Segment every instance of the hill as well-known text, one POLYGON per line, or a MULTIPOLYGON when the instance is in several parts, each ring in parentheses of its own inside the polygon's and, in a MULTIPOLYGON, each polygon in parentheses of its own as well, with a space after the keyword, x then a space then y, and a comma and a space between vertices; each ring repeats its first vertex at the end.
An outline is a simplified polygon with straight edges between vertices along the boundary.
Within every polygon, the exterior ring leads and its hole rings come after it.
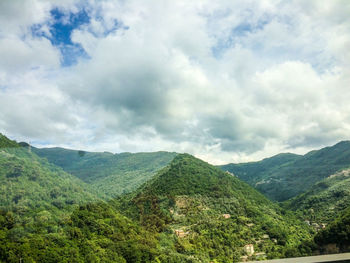
POLYGON ((350 249, 350 207, 343 211, 339 217, 335 220, 325 229, 321 231, 316 235, 314 239, 321 253, 331 253, 348 252, 350 249))
POLYGON ((60 168, 33 153, 27 143, 18 144, 2 135, 0 151, 0 262, 149 262, 155 259, 157 254, 155 236, 135 223, 123 216, 106 203, 99 201, 91 187, 79 179, 67 173, 60 168))
POLYGON ((350 169, 346 169, 340 171, 317 183, 309 190, 285 202, 284 206, 288 209, 301 212, 304 218, 311 222, 322 223, 328 223, 332 221, 348 207, 350 203, 350 169))
POLYGON ((11 213, 17 225, 27 226, 41 222, 45 224, 51 221, 56 221, 70 211, 71 211, 80 204, 99 200, 92 189, 86 184, 77 178, 65 172, 60 168, 50 163, 31 152, 29 148, 22 147, 18 144, 11 143, 11 147, 0 147, 0 210, 11 213))
POLYGON ((157 248, 157 240, 155 234, 148 231, 129 219, 123 216, 106 203, 89 203, 78 207, 68 216, 61 222, 52 223, 48 231, 43 231, 43 226, 38 224, 31 228, 34 230, 31 233, 24 235, 24 229, 13 224, 13 219, 9 213, 0 212, 0 262, 7 262, 11 263, 24 262, 46 262, 50 263, 61 262, 83 263, 84 262, 116 262, 120 263, 133 262, 159 262, 156 257, 160 254, 157 248))
POLYGON ((294 197, 306 191, 316 183, 321 181, 331 175, 346 168, 350 167, 350 141, 343 141, 331 147, 327 147, 320 150, 312 151, 302 156, 290 154, 282 154, 258 162, 242 164, 232 164, 221 166, 221 169, 233 173, 239 178, 248 183, 273 200, 280 201, 284 201, 294 197))
POLYGON ((251 187, 237 178, 207 163, 187 154, 182 154, 175 157, 171 163, 154 177, 135 192, 119 199, 115 203, 116 207, 130 217, 138 221, 144 226, 160 234, 161 262, 172 262, 171 258, 178 257, 183 259, 175 262, 186 262, 191 259, 195 262, 225 262, 240 261, 241 257, 258 258, 269 258, 302 255, 307 255, 311 251, 296 248, 301 244, 301 240, 308 240, 311 236, 310 229, 291 214, 270 201, 251 187), (250 247, 255 249, 254 253, 249 252, 250 247))
POLYGON ((5 148, 20 147, 20 145, 15 141, 8 139, 7 137, 0 133, 0 148, 5 148))
POLYGON ((90 185, 99 191, 101 197, 109 199, 117 195, 130 192, 134 190, 148 180, 160 169, 166 166, 176 155, 176 153, 164 152, 138 153, 126 153, 114 154, 106 152, 99 153, 97 152, 90 152, 71 150, 60 148, 33 148, 33 151, 40 156, 47 159, 50 162, 60 167, 69 173, 77 177, 90 185))
POLYGON ((254 162, 243 163, 233 164, 233 163, 225 165, 219 166, 222 170, 227 171, 233 173, 242 180, 250 184, 254 184, 267 177, 275 172, 282 167, 292 162, 301 157, 302 156, 290 153, 282 153, 272 157, 263 159, 262 161, 254 162))

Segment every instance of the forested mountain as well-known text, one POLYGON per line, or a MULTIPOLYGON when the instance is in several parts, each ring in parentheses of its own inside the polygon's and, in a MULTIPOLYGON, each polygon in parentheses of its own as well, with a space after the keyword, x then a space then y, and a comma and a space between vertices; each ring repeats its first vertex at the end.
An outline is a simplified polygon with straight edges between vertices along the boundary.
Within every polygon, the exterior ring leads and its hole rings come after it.
POLYGON ((72 211, 74 206, 87 202, 95 201, 99 200, 92 189, 86 184, 79 179, 65 172, 60 168, 39 157, 30 151, 31 148, 21 147, 16 143, 11 142, 11 147, 0 147, 0 209, 6 211, 15 213, 17 222, 30 222, 34 216, 39 220, 41 215, 47 219, 44 220, 56 219, 63 214, 65 209, 72 211))
POLYGON ((120 214, 108 204, 99 201, 90 186, 74 176, 67 173, 60 168, 37 156, 26 143, 17 143, 1 135, 0 158, 0 262, 149 262, 156 257, 156 240, 154 235, 120 214))
POLYGON ((304 218, 318 223, 328 223, 332 221, 346 209, 350 204, 350 169, 344 169, 332 175, 318 183, 315 184, 311 189, 284 203, 285 207, 292 210, 301 212, 304 218))
POLYGON ((161 262, 185 262, 191 258, 196 262, 229 262, 241 260, 241 256, 249 255, 253 258, 268 258, 289 256, 306 255, 312 251, 307 247, 298 247, 302 240, 306 240, 311 238, 310 230, 307 225, 298 220, 294 216, 270 201, 251 187, 235 177, 188 154, 180 154, 171 163, 137 191, 115 201, 117 207, 127 215, 137 220, 145 227, 160 233, 161 255, 161 262), (252 254, 246 251, 251 246, 256 251, 252 254), (178 261, 170 261, 175 257, 178 261))
POLYGON ((7 148, 20 147, 20 145, 15 141, 11 140, 2 134, 0 132, 0 148, 7 148))
POLYGON ((33 148, 33 151, 42 157, 47 158, 48 161, 62 168, 67 172, 79 178, 99 191, 100 196, 109 199, 114 196, 132 191, 148 180, 160 169, 166 166, 176 155, 176 153, 164 152, 138 153, 126 153, 114 154, 106 152, 99 153, 97 152, 90 152, 71 150, 60 148, 33 148))
MULTIPOLYGON (((60 148, 36 149, 25 143, 18 143, 0 135, 0 262, 167 262, 171 263, 186 262, 235 262, 243 260, 305 256, 315 253, 343 252, 350 250, 349 243, 349 203, 350 169, 346 168, 348 143, 346 142, 301 156, 292 154, 282 154, 254 163, 229 165, 220 169, 190 155, 163 152, 131 154, 94 153, 68 150, 60 148), (279 175, 285 169, 294 171, 312 171, 317 178, 324 176, 331 170, 338 170, 318 182, 311 189, 283 203, 284 209, 235 176, 240 175, 248 180, 262 180, 279 175), (95 192, 98 187, 107 191, 107 195, 95 192), (109 198, 108 202, 100 200, 98 196, 109 198), (225 172, 229 167, 234 173, 225 172), (328 171, 320 170, 328 165, 328 171), (117 198, 109 199, 117 193, 117 198)), ((299 175, 291 178, 300 179, 299 175)))
POLYGON ((44 225, 38 223, 33 226, 31 231, 22 228, 14 223, 13 215, 0 210, 0 262, 8 262, 12 263, 25 262, 43 262, 48 263, 65 262, 74 263, 97 262, 115 262, 119 263, 134 262, 160 262, 156 260, 159 253, 157 248, 158 242, 155 233, 149 231, 119 213, 112 207, 106 203, 99 202, 82 205, 76 209, 64 219, 59 222, 51 222, 44 225))
POLYGON ((339 217, 335 220, 325 229, 319 232, 315 237, 315 242, 318 246, 321 253, 333 253, 346 252, 350 251, 350 207, 343 211, 339 217))
POLYGON ((293 197, 307 190, 316 183, 341 170, 350 167, 350 141, 343 141, 331 147, 327 147, 320 150, 312 151, 302 156, 290 154, 282 154, 257 162, 242 164, 230 164, 221 166, 221 169, 233 173, 241 179, 245 181, 273 200, 284 201, 293 197))

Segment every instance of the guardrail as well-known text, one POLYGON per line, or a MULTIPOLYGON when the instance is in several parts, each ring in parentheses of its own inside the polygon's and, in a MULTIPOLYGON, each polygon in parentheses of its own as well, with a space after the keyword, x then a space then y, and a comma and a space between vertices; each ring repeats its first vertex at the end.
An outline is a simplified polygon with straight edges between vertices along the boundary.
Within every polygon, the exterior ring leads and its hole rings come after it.
POLYGON ((329 262, 329 263, 333 262, 335 263, 350 262, 350 253, 343 253, 341 254, 333 254, 317 256, 303 257, 293 258, 277 259, 273 260, 253 261, 247 261, 247 263, 314 263, 329 262))

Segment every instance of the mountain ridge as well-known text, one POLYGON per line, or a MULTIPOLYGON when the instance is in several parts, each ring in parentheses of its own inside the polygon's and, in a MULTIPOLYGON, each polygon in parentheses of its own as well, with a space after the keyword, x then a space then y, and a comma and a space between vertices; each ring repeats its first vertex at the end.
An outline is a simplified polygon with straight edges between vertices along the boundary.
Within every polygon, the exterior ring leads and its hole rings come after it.
POLYGON ((307 190, 316 183, 321 181, 337 171, 350 167, 350 141, 342 141, 334 145, 317 150, 311 151, 302 156, 294 155, 290 155, 290 159, 286 158, 278 161, 267 166, 263 165, 268 161, 279 160, 278 155, 258 162, 237 164, 231 164, 220 166, 221 169, 226 170, 233 173, 243 180, 250 184, 273 200, 282 201, 292 198, 307 190))
POLYGON ((134 190, 143 183, 150 179, 158 170, 166 166, 178 153, 161 151, 156 152, 134 153, 121 153, 115 154, 107 152, 91 152, 79 150, 73 150, 57 147, 53 148, 33 148, 34 152, 63 169, 67 172, 77 177, 92 186, 100 193, 100 198, 109 199, 121 194, 130 192, 134 190))

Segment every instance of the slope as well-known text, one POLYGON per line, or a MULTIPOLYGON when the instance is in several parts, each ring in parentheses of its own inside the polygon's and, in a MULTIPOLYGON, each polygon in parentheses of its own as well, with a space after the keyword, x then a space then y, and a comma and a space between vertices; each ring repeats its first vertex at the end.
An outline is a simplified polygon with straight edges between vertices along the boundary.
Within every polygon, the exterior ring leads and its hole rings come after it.
POLYGON ((114 154, 106 152, 101 153, 95 152, 90 152, 71 150, 60 148, 34 148, 33 151, 42 157, 47 158, 49 162, 59 166, 67 172, 72 174, 89 184, 99 191, 101 197, 110 198, 123 193, 131 192, 148 180, 160 169, 166 166, 176 155, 176 153, 164 152, 142 153, 126 153, 114 154))
POLYGON ((116 262, 120 263, 133 262, 160 262, 156 260, 158 254, 156 235, 142 228, 138 224, 123 216, 106 203, 90 203, 79 207, 61 223, 52 224, 50 232, 43 232, 41 225, 35 225, 34 230, 30 235, 23 236, 23 231, 19 226, 15 226, 11 217, 7 214, 0 211, 0 262, 18 263, 19 262, 45 262, 49 263, 62 262, 82 263, 87 262, 116 262))
MULTIPOLYGON (((316 183, 341 170, 350 167, 350 141, 343 141, 331 147, 327 147, 320 150, 312 151, 302 156, 289 156, 292 158, 283 158, 282 162, 278 162, 274 165, 270 166, 263 165, 268 159, 254 163, 247 164, 229 165, 221 166, 221 169, 231 172, 254 187, 273 200, 284 201, 293 197, 307 190, 316 183), (264 169, 259 168, 264 167, 264 169)), ((278 156, 269 158, 273 160, 278 156)))
POLYGON ((29 150, 31 148, 21 147, 16 143, 17 147, 4 147, 0 148, 0 210, 11 212, 17 224, 26 226, 42 222, 44 224, 50 221, 56 221, 65 214, 74 209, 77 205, 88 202, 99 200, 89 186, 77 178, 64 172, 61 168, 49 163, 45 160, 40 158, 29 150))
POLYGON ((290 153, 282 153, 272 157, 263 159, 262 161, 254 162, 243 163, 233 164, 234 163, 219 166, 222 170, 232 172, 242 180, 252 184, 256 183, 272 174, 282 167, 287 165, 292 162, 301 157, 302 156, 290 153))
POLYGON ((18 144, 2 135, 0 150, 0 262, 124 262, 150 262, 154 260, 157 254, 155 237, 137 224, 123 216, 106 203, 100 202, 89 185, 77 178, 65 172, 60 168, 37 156, 26 143, 18 144))
POLYGON ((2 134, 0 132, 0 148, 6 148, 19 147, 19 146, 16 141, 11 140, 2 134))
POLYGON ((258 258, 270 258, 306 254, 310 252, 296 249, 300 241, 311 237, 310 229, 289 213, 270 201, 261 194, 245 183, 233 176, 188 154, 180 154, 170 164, 135 192, 116 200, 115 204, 120 211, 124 211, 130 217, 140 221, 142 225, 160 234, 160 240, 162 255, 162 262, 171 262, 172 257, 178 258, 178 262, 191 259, 195 262, 207 262, 212 261, 225 262, 240 261, 241 257, 258 258), (255 248, 255 253, 249 253, 248 248, 255 248))
POLYGON ((335 220, 325 229, 321 231, 316 235, 314 239, 319 248, 321 253, 329 253, 350 252, 350 207, 341 213, 341 215, 335 220))
POLYGON ((284 206, 288 209, 301 212, 304 218, 311 222, 322 223, 329 223, 342 213, 343 210, 350 206, 350 169, 345 169, 334 174, 314 185, 311 189, 306 192, 301 194, 294 198, 285 202, 284 206))

